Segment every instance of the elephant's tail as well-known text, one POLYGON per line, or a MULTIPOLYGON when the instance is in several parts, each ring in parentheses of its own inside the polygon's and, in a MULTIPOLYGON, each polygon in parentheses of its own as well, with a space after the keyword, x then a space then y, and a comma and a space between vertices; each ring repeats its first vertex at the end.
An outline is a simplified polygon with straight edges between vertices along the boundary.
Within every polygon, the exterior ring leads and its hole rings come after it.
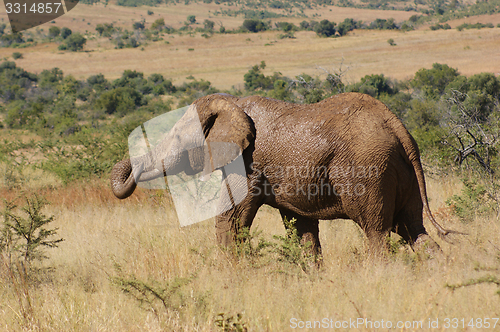
POLYGON ((393 129, 395 134, 398 138, 402 145, 407 157, 415 172, 424 209, 429 219, 436 229, 440 238, 447 241, 446 235, 453 233, 458 234, 466 234, 459 232, 446 229, 439 224, 434 218, 429 207, 423 168, 420 159, 419 149, 417 143, 398 118, 391 113, 392 118, 387 122, 393 122, 393 129))

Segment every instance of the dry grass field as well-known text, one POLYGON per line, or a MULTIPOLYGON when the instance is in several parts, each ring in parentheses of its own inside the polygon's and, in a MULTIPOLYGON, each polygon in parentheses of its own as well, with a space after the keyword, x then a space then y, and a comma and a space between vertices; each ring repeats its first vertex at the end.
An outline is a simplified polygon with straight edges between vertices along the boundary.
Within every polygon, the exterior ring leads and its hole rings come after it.
MULTIPOLYGON (((216 35, 207 39, 198 34, 194 36, 165 35, 165 40, 147 45, 143 48, 115 50, 107 38, 89 39, 84 52, 59 52, 55 43, 41 44, 35 47, 22 49, 23 57, 15 62, 27 71, 36 72, 57 67, 79 79, 100 73, 111 79, 119 78, 125 69, 134 69, 148 74, 159 73, 172 79, 175 84, 183 83, 189 75, 210 81, 218 89, 228 89, 233 86, 241 87, 243 76, 253 65, 266 61, 265 73, 281 72, 285 76, 293 77, 302 73, 317 75, 324 73, 320 67, 330 71, 339 70, 341 64, 349 69, 345 77, 346 82, 355 82, 365 75, 382 73, 396 79, 410 78, 419 68, 430 68, 435 62, 448 64, 466 75, 484 72, 500 73, 500 29, 430 31, 426 26, 416 31, 409 32, 357 30, 342 38, 320 38, 313 32, 298 32, 295 39, 278 39, 279 32, 266 32, 254 34, 216 35), (393 39, 397 46, 390 46, 387 39, 393 39)), ((114 22, 130 29, 133 22, 146 19, 147 26, 160 16, 175 26, 182 23, 189 14, 196 15, 199 23, 208 18, 219 21, 209 15, 208 10, 217 10, 217 5, 197 4, 186 6, 173 6, 152 8, 156 14, 149 16, 145 14, 148 7, 130 8, 110 5, 106 7, 81 5, 57 20, 55 25, 69 27, 76 31, 88 31, 94 33, 96 24, 114 22)), ((326 18, 339 22, 348 17, 369 22, 377 18, 394 17, 398 22, 408 18, 412 12, 364 10, 334 7, 330 13, 328 6, 316 20, 326 18)), ((221 21, 229 28, 240 26, 244 18, 222 17, 221 21)), ((477 19, 493 23, 500 22, 500 15, 488 15, 477 19)), ((10 58, 13 50, 8 48, 1 48, 0 57, 10 58)), ((466 22, 476 22, 476 17, 451 22, 452 26, 466 22)), ((303 19, 277 19, 298 23, 303 19)), ((46 30, 53 24, 48 23, 40 27, 46 30)))
MULTIPOLYGON (((298 322, 330 320, 334 322, 364 319, 375 324, 408 324, 396 331, 426 331, 430 320, 439 322, 439 326, 432 331, 464 331, 495 330, 467 326, 471 319, 500 318, 500 301, 495 284, 483 284, 451 290, 445 285, 463 283, 469 279, 498 274, 500 232, 496 218, 478 218, 468 225, 463 224, 450 215, 444 200, 460 190, 456 177, 428 178, 432 209, 446 227, 467 231, 469 235, 457 238, 454 246, 438 240, 431 225, 426 223, 427 228, 442 247, 444 255, 435 259, 420 258, 406 248, 384 258, 370 258, 365 251, 365 240, 359 228, 350 221, 321 221, 320 228, 324 257, 323 268, 305 273, 295 266, 275 261, 270 254, 259 258, 249 257, 236 260, 215 245, 213 219, 180 229, 169 201, 141 191, 125 201, 115 200, 107 187, 97 183, 86 188, 72 187, 45 194, 52 203, 44 212, 57 216, 53 226, 59 227, 58 235, 65 239, 58 248, 47 251, 50 257, 45 264, 54 268, 53 273, 45 273, 36 286, 27 287, 21 280, 11 279, 4 265, 0 270, 0 330, 8 331, 224 331, 215 324, 219 313, 236 318, 238 314, 249 331, 325 330, 317 328, 303 329, 294 328, 298 322), (165 307, 158 301, 142 304, 126 294, 112 281, 121 276, 125 279, 144 282, 149 285, 172 285, 181 278, 188 278, 188 282, 170 293, 165 307), (445 328, 446 318, 464 319, 465 327, 445 328)), ((271 241, 273 235, 284 235, 278 212, 265 206, 259 212, 253 227, 262 230, 262 236, 271 241)), ((394 330, 386 328, 376 329, 360 322, 352 331, 394 330)))
MULTIPOLYGON (((289 261, 279 261, 276 253, 265 252, 262 256, 245 255, 238 259, 216 245, 214 219, 181 228, 170 200, 161 193, 137 190, 132 197, 122 201, 115 198, 105 180, 63 185, 55 176, 43 172, 26 170, 24 188, 28 192, 38 192, 50 202, 43 212, 56 218, 51 225, 64 240, 57 248, 47 250, 48 258, 31 283, 16 276, 0 255, 0 331, 239 331, 217 327, 220 312, 227 318, 241 316, 241 322, 251 331, 312 331, 335 330, 368 331, 498 331, 500 314, 499 287, 492 282, 453 289, 448 287, 486 276, 500 277, 500 233, 498 216, 481 216, 466 225, 453 215, 445 201, 462 190, 461 180, 455 175, 427 175, 430 204, 439 223, 448 228, 469 233, 463 236, 454 236, 455 244, 442 242, 427 219, 424 225, 443 250, 442 255, 432 259, 416 254, 404 246, 382 258, 367 255, 364 234, 351 220, 320 221, 320 233, 324 260, 321 268, 304 271, 289 261), (150 296, 141 303, 120 288, 126 283, 166 289, 164 303, 150 296), (329 322, 328 328, 298 328, 300 322, 329 322), (338 323, 356 321, 355 327, 339 328, 338 323), (488 318, 491 328, 485 329, 478 324, 488 318)), ((313 32, 297 32, 294 39, 279 39, 277 31, 254 34, 217 34, 211 37, 166 35, 164 41, 147 44, 144 48, 115 50, 107 39, 89 38, 84 52, 61 52, 53 42, 22 49, 0 48, 0 58, 12 59, 12 52, 23 52, 23 58, 14 61, 30 73, 57 67, 79 79, 102 73, 109 79, 119 78, 126 68, 150 74, 159 72, 179 85, 190 75, 207 80, 220 89, 242 86, 244 74, 255 64, 266 61, 265 75, 278 71, 289 78, 302 73, 319 75, 328 70, 348 69, 343 79, 349 84, 368 74, 382 74, 397 79, 410 78, 419 68, 430 68, 434 62, 445 63, 467 75, 485 72, 500 74, 500 29, 430 31, 427 26, 412 32, 357 30, 342 38, 320 38, 313 32), (396 46, 390 46, 387 39, 394 39, 396 46)), ((52 24, 41 26, 45 31, 52 25, 94 34, 97 23, 110 23, 130 29, 133 22, 145 19, 147 26, 159 17, 179 28, 188 15, 196 15, 198 23, 210 18, 230 29, 240 26, 244 18, 212 16, 214 11, 229 6, 201 4, 130 8, 111 5, 79 6, 52 24), (146 15, 148 9, 154 10, 154 15, 146 15)), ((318 17, 312 18, 313 12, 306 11, 307 19, 340 21, 348 17, 368 22, 378 18, 394 18, 399 22, 411 16, 413 12, 361 10, 349 8, 322 7, 318 17)), ((267 241, 280 242, 272 236, 286 234, 278 212, 270 207, 262 207, 253 225, 267 241)), ((21 189, 8 188, 7 166, 0 163, 0 197, 10 200, 21 194, 21 189)), ((465 22, 500 23, 500 15, 488 15, 449 22, 454 27, 465 22)), ((39 139, 35 134, 19 134, 3 129, 1 139, 39 139)), ((273 21, 301 22, 300 18, 284 18, 273 21)), ((3 11, 0 19, 7 20, 3 11)))

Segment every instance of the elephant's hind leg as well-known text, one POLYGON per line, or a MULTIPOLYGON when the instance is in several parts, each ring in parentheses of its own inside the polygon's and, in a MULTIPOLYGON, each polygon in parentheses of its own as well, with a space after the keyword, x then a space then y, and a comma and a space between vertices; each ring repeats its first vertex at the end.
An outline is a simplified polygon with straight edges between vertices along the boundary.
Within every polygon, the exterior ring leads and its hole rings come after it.
POLYGON ((394 222, 394 231, 410 244, 413 250, 417 252, 422 250, 429 253, 434 256, 438 255, 441 251, 438 244, 429 236, 423 224, 423 215, 422 213, 423 205, 418 191, 416 191, 405 206, 396 216, 394 222))
MULTIPOLYGON (((319 238, 319 223, 318 219, 313 219, 304 217, 298 214, 286 209, 280 209, 280 213, 284 221, 285 217, 289 221, 295 218, 295 225, 297 232, 298 237, 301 239, 301 244, 305 246, 308 242, 311 243, 311 250, 313 255, 318 259, 321 255, 321 248, 319 238)), ((287 224, 284 225, 287 227, 287 224)))

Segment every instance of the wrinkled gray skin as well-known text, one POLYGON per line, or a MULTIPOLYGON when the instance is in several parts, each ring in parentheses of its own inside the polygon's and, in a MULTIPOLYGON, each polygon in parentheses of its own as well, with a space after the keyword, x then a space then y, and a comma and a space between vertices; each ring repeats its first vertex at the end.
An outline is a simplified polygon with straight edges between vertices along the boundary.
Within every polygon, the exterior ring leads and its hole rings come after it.
MULTIPOLYGON (((135 175, 131 171, 131 160, 125 160, 115 165, 111 175, 111 182, 114 194, 122 199, 131 195, 135 188, 137 179, 143 181, 165 175, 176 174, 183 170, 188 174, 207 173, 234 160, 237 153, 225 151, 223 156, 216 156, 217 152, 211 151, 212 165, 202 149, 189 149, 204 139, 198 135, 191 135, 199 118, 207 142, 230 142, 236 144, 243 152, 247 178, 239 182, 248 187, 249 193, 241 203, 216 217, 216 231, 218 243, 230 246, 241 227, 250 227, 259 207, 266 204, 279 209, 282 218, 296 219, 297 231, 303 242, 310 241, 316 253, 320 253, 318 220, 351 219, 361 227, 367 236, 371 250, 384 250, 385 237, 391 230, 400 235, 413 247, 440 248, 428 235, 423 225, 423 209, 441 237, 449 233, 434 220, 428 206, 424 176, 416 143, 398 118, 381 102, 367 95, 356 93, 344 93, 311 105, 293 104, 258 96, 242 98, 221 94, 207 96, 197 100, 164 140, 148 155, 133 160, 135 175), (314 195, 314 188, 324 188, 323 192, 314 195)), ((230 197, 221 197, 221 204, 226 204, 230 197)))

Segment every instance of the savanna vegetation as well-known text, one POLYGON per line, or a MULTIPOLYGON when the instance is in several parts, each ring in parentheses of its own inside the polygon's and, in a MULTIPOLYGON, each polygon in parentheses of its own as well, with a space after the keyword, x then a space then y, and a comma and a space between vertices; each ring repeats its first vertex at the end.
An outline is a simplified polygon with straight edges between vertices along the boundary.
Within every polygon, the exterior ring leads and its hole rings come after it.
MULTIPOLYGON (((256 94, 298 103, 313 103, 338 93, 356 91, 369 94, 385 102, 403 121, 419 143, 427 171, 431 203, 439 219, 449 227, 469 233, 456 239, 458 244, 441 243, 446 259, 432 259, 416 254, 399 238, 388 237, 389 254, 381 260, 367 256, 363 236, 357 226, 345 221, 322 222, 321 229, 324 246, 324 266, 317 271, 293 232, 285 234, 275 210, 265 209, 258 215, 256 227, 242 234, 235 253, 216 247, 212 223, 205 222, 180 230, 176 223, 175 210, 167 192, 143 190, 127 201, 116 201, 107 187, 106 178, 113 164, 127 155, 127 137, 131 130, 150 118, 191 102, 201 96, 219 91, 207 81, 190 78, 188 83, 176 85, 159 73, 146 77, 140 72, 128 70, 117 80, 108 80, 101 73, 80 81, 56 68, 36 74, 28 72, 7 61, 0 64, 0 90, 2 101, 1 189, 4 196, 0 239, 2 260, 2 297, 6 299, 2 324, 10 329, 83 330, 97 326, 104 330, 128 329, 133 326, 148 330, 201 330, 205 331, 286 330, 298 321, 317 320, 327 317, 333 321, 345 319, 420 321, 427 325, 429 319, 465 316, 468 325, 498 315, 498 249, 498 222, 499 202, 497 173, 499 163, 498 150, 500 80, 491 73, 481 73, 468 77, 461 75, 458 69, 436 63, 430 68, 422 68, 408 81, 396 81, 381 74, 367 75, 354 84, 344 84, 342 70, 315 77, 304 74, 289 78, 280 74, 264 75, 265 61, 255 65, 243 76, 244 89, 225 91, 240 96, 256 94), (390 305, 381 311, 369 302, 390 305)), ((371 330, 361 324, 359 330, 371 330)))
MULTIPOLYGON (((296 37, 307 32, 317 40, 339 42, 363 31, 381 35, 381 44, 392 50, 403 49, 406 41, 391 34, 425 28, 429 34, 467 34, 469 29, 496 29, 493 23, 457 23, 451 20, 498 12, 499 2, 342 0, 334 1, 238 1, 204 0, 200 5, 219 5, 206 16, 182 12, 181 22, 167 19, 157 12, 164 7, 179 8, 193 1, 119 0, 114 8, 149 6, 142 17, 124 20, 81 21, 79 26, 59 22, 11 35, 5 25, 0 25, 0 44, 7 53, 0 65, 0 298, 0 326, 7 331, 292 331, 303 325, 319 331, 317 320, 333 330, 343 321, 356 320, 355 330, 371 331, 375 322, 403 324, 402 331, 429 330, 429 324, 438 320, 437 330, 496 330, 500 325, 500 270, 499 193, 500 79, 497 73, 463 68, 438 61, 396 79, 382 71, 350 77, 351 67, 345 61, 339 66, 291 75, 257 53, 234 82, 222 88, 206 77, 182 73, 183 80, 175 79, 155 64, 158 70, 126 69, 113 76, 92 68, 82 77, 56 67, 30 71, 25 67, 50 44, 59 60, 83 54, 87 57, 121 53, 136 49, 141 58, 157 56, 147 52, 150 45, 174 45, 172 52, 181 46, 198 53, 198 47, 188 43, 197 36, 204 41, 240 35, 247 45, 274 31, 276 41, 263 40, 267 50, 284 41, 304 41, 296 37), (414 252, 396 235, 387 238, 388 255, 376 258, 369 256, 362 231, 350 221, 320 221, 323 264, 318 270, 293 231, 285 232, 277 210, 262 208, 251 230, 242 231, 236 248, 231 252, 216 245, 213 219, 180 229, 172 199, 167 191, 139 189, 126 201, 116 199, 109 188, 108 175, 114 163, 128 156, 128 134, 143 122, 187 104, 204 95, 221 92, 244 96, 256 94, 296 103, 315 103, 338 93, 360 91, 383 101, 400 118, 419 144, 427 180, 431 208, 440 224, 468 235, 453 235, 453 244, 440 240, 425 220, 427 229, 443 250, 442 257, 431 258, 414 252), (339 7, 409 11, 407 19, 376 18, 362 21, 354 15, 339 19, 325 18, 325 11, 339 7), (235 19, 233 26, 225 26, 222 19, 235 19)), ((467 52, 482 35, 478 32, 459 47, 467 52)))

